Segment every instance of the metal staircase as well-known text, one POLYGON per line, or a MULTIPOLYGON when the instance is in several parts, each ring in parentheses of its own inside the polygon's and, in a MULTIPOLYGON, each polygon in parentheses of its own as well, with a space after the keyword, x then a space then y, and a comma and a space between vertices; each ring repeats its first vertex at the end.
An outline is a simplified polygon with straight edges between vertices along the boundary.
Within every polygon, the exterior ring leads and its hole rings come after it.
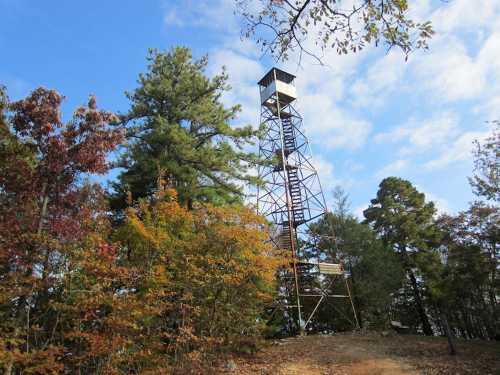
POLYGON ((283 249, 290 258, 290 266, 285 266, 279 272, 281 305, 285 308, 292 308, 297 314, 292 316, 288 311, 283 317, 294 320, 298 331, 305 330, 324 299, 337 296, 328 294, 328 289, 333 281, 346 283, 340 264, 326 263, 325 257, 321 257, 314 245, 308 244, 303 240, 308 237, 309 226, 321 218, 327 210, 325 201, 317 173, 313 165, 308 141, 303 130, 302 118, 294 107, 295 99, 297 98, 293 75, 273 67, 259 82, 261 110, 261 124, 265 125, 266 132, 259 138, 259 156, 267 160, 259 168, 258 175, 265 183, 259 187, 257 192, 258 212, 268 218, 274 225, 271 239, 278 248, 283 249), (302 319, 302 312, 306 313, 307 319, 302 319), (306 302, 300 302, 303 297, 306 302))
POLYGON ((296 140, 294 128, 291 117, 285 117, 287 118, 282 118, 282 124, 284 143, 285 150, 288 155, 296 150, 296 140))
POLYGON ((290 203, 292 212, 293 220, 293 225, 295 228, 305 222, 304 208, 302 202, 300 181, 298 173, 298 168, 294 166, 292 167, 287 168, 288 180, 288 187, 290 198, 290 203))

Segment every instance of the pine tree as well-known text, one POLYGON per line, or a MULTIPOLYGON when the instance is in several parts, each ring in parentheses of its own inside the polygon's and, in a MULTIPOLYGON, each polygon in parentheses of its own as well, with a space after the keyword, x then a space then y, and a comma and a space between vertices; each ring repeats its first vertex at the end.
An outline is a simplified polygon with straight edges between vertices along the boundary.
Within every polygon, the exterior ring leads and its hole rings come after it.
MULTIPOLYGON (((350 280, 352 284, 353 299, 360 324, 371 328, 384 328, 388 323, 392 296, 402 285, 403 271, 396 255, 380 239, 376 238, 376 234, 369 225, 362 223, 350 212, 348 196, 341 188, 335 188, 333 212, 329 212, 319 221, 311 226, 310 234, 316 245, 328 258, 343 262, 346 269, 350 274, 350 280)), ((331 329, 351 329, 353 325, 345 321, 335 320, 335 315, 331 314, 329 305, 325 312, 319 311, 319 317, 329 324, 331 329)), ((345 307, 347 317, 351 315, 350 307, 347 303, 345 307)), ((334 300, 338 308, 343 305, 334 300)), ((346 292, 342 290, 340 294, 346 292)))
POLYGON ((207 56, 194 61, 189 49, 178 47, 167 53, 151 50, 148 58, 149 64, 147 72, 139 76, 139 87, 127 95, 131 102, 131 109, 122 119, 127 125, 128 146, 118 165, 125 169, 114 186, 117 193, 114 198, 115 207, 123 207, 128 191, 134 199, 154 195, 158 175, 164 172, 177 189, 180 203, 192 207, 195 201, 220 203, 242 201, 242 183, 257 181, 246 172, 256 161, 255 155, 244 150, 256 134, 251 126, 237 128, 230 126, 240 109, 240 105, 226 108, 221 101, 221 96, 230 89, 227 83, 228 76, 223 72, 211 78, 206 77, 205 72, 208 62, 207 56))
POLYGON ((417 274, 419 262, 424 256, 433 257, 431 250, 434 241, 436 241, 437 231, 434 225, 433 218, 435 211, 433 202, 426 203, 424 194, 419 192, 409 181, 394 177, 388 177, 380 183, 376 198, 371 200, 371 204, 364 212, 366 222, 370 223, 381 238, 399 254, 401 263, 406 271, 413 292, 414 304, 422 325, 423 332, 427 335, 432 335, 432 330, 423 300, 422 285, 421 277, 417 274))

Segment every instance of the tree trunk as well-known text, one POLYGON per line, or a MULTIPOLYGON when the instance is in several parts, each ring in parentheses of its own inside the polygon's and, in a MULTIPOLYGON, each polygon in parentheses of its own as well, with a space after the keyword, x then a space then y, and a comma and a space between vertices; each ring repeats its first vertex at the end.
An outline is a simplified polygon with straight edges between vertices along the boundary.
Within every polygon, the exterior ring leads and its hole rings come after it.
POLYGON ((489 302, 491 307, 492 313, 492 318, 494 334, 493 334, 492 338, 498 339, 500 336, 500 328, 499 324, 500 318, 499 314, 497 298, 496 293, 497 271, 498 264, 496 251, 497 247, 497 241, 492 241, 491 247, 492 249, 490 257, 491 259, 491 281, 488 287, 489 302))
POLYGON ((4 368, 5 370, 5 375, 10 375, 12 374, 13 366, 14 362, 12 358, 10 358, 7 363, 6 363, 4 368))
POLYGON ((465 327, 468 333, 469 338, 472 339, 477 338, 476 333, 472 326, 470 318, 470 314, 468 313, 467 309, 464 304, 462 308, 463 313, 463 317, 465 325, 465 327))
POLYGON ((448 341, 449 349, 451 355, 456 355, 456 349, 453 335, 449 326, 448 320, 446 314, 443 312, 440 313, 441 317, 441 323, 442 325, 448 341))
POLYGON ((423 305, 415 275, 409 267, 408 272, 412 286, 413 291, 415 300, 415 306, 419 315, 421 321, 424 334, 429 336, 433 335, 433 332, 423 305))
POLYGON ((458 325, 458 329, 460 330, 461 334, 462 337, 468 340, 470 339, 466 326, 463 316, 463 314, 461 310, 456 313, 455 316, 455 321, 456 321, 458 325))

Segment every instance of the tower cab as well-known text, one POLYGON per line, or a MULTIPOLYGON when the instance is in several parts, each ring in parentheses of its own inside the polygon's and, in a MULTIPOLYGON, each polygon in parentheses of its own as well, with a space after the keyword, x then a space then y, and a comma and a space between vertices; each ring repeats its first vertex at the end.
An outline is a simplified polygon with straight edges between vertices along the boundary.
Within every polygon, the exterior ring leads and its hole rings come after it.
POLYGON ((297 97, 296 89, 294 83, 295 76, 277 68, 272 68, 269 72, 265 74, 263 78, 258 82, 260 91, 261 104, 270 107, 275 107, 279 102, 279 107, 281 108, 294 101, 297 97))

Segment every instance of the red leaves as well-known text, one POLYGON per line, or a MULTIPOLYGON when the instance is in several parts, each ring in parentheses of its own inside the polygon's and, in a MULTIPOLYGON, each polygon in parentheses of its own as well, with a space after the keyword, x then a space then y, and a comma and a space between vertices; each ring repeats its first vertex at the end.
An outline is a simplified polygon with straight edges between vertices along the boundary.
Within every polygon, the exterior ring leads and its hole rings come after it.
POLYGON ((15 129, 22 136, 32 136, 37 143, 44 137, 53 132, 57 128, 62 126, 60 118, 60 106, 63 99, 56 91, 39 88, 32 92, 30 96, 23 100, 13 103, 8 108, 15 113, 12 121, 15 129))
POLYGON ((115 260, 117 253, 117 247, 114 245, 110 244, 106 242, 100 242, 97 247, 97 252, 98 256, 104 260, 111 262, 115 260))
POLYGON ((109 126, 117 117, 111 113, 98 110, 95 98, 91 96, 88 107, 78 108, 69 124, 62 124, 59 114, 62 97, 53 91, 38 88, 28 98, 9 105, 11 117, 6 118, 6 141, 0 142, 0 307, 0 370, 3 366, 2 356, 8 356, 15 373, 108 373, 149 371, 161 374, 170 361, 185 359, 196 365, 227 341, 227 337, 238 335, 243 331, 258 331, 257 311, 271 294, 276 261, 269 256, 272 250, 262 241, 268 236, 258 230, 261 220, 248 210, 234 207, 223 208, 207 207, 189 211, 177 203, 177 191, 166 188, 167 183, 160 181, 160 190, 152 201, 143 201, 134 209, 129 209, 126 222, 113 238, 121 242, 118 246, 109 242, 111 228, 103 192, 98 186, 78 183, 84 173, 105 173, 108 168, 106 157, 122 139, 121 131, 109 126), (20 355, 12 359, 12 352, 20 355))
POLYGON ((75 115, 67 131, 63 133, 66 142, 69 146, 69 151, 77 168, 83 171, 93 173, 105 173, 107 170, 106 155, 115 149, 116 145, 122 141, 123 137, 121 130, 107 128, 107 124, 117 121, 117 117, 112 113, 104 111, 98 111, 95 109, 96 105, 95 98, 89 102, 90 108, 79 108, 75 113, 75 115))
MULTIPOLYGON (((98 238, 106 236, 108 227, 104 218, 106 214, 102 191, 94 186, 78 184, 82 174, 107 172, 106 156, 121 142, 122 132, 108 125, 117 118, 112 113, 96 110, 95 98, 88 108, 79 108, 69 124, 63 124, 60 115, 61 97, 56 91, 39 88, 23 100, 7 105, 10 117, 0 113, 4 125, 0 145, 0 253, 1 284, 0 291, 0 358, 3 353, 20 353, 13 361, 15 372, 45 374, 60 373, 62 369, 61 346, 49 346, 63 343, 64 336, 76 328, 71 313, 95 311, 101 314, 95 321, 101 324, 107 313, 101 309, 112 297, 111 283, 120 278, 121 269, 114 269, 115 249, 98 238), (1 342, 4 338, 16 343, 2 352, 1 342), (9 311, 9 315, 2 315, 1 311, 9 311)), ((104 343, 95 347, 107 349, 104 343)))
POLYGON ((103 173, 107 171, 106 157, 109 152, 113 151, 123 138, 121 130, 108 127, 109 123, 117 120, 116 116, 108 111, 97 111, 95 97, 89 102, 90 108, 78 108, 69 124, 63 125, 60 119, 60 106, 63 98, 55 91, 42 88, 38 88, 26 99, 10 104, 9 108, 13 115, 11 119, 13 129, 17 132, 20 141, 35 147, 35 157, 39 160, 33 183, 45 183, 52 184, 56 181, 67 186, 62 186, 57 190, 62 191, 74 182, 80 173, 103 173))
POLYGON ((8 105, 11 115, 6 122, 15 133, 11 134, 12 142, 0 150, 2 158, 7 162, 1 163, 0 186, 5 193, 13 198, 8 207, 2 207, 7 214, 0 222, 0 233, 2 222, 12 227, 35 228, 42 225, 55 235, 59 234, 66 239, 70 233, 79 233, 79 222, 84 219, 74 207, 79 198, 75 183, 83 173, 105 173, 108 169, 106 158, 109 152, 113 151, 122 140, 121 130, 109 127, 109 123, 116 120, 116 116, 109 112, 96 110, 96 97, 92 97, 88 108, 77 108, 73 118, 66 126, 60 120, 60 108, 63 97, 53 90, 37 88, 27 98, 8 105), (43 201, 47 202, 45 211, 42 215, 43 201), (23 215, 19 215, 19 211, 24 211, 23 215))

